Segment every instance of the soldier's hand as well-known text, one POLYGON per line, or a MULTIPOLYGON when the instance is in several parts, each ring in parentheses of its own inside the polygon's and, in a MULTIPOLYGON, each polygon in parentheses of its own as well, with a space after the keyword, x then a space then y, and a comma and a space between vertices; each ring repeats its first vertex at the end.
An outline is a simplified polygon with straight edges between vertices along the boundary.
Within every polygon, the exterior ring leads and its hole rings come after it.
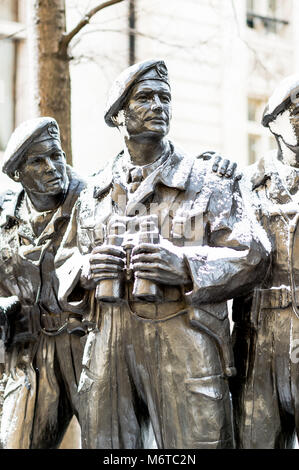
POLYGON ((131 261, 136 278, 137 277, 168 285, 180 285, 188 283, 190 279, 182 256, 177 248, 170 246, 167 248, 158 244, 143 243, 133 248, 131 261))
POLYGON ((95 247, 91 253, 89 261, 90 261, 90 277, 96 282, 105 279, 114 279, 118 278, 124 269, 124 262, 125 254, 124 250, 120 247, 115 246, 111 245, 103 245, 101 246, 95 247))
POLYGON ((218 153, 211 151, 207 151, 209 152, 205 152, 197 157, 204 160, 208 160, 213 159, 212 171, 216 173, 221 177, 224 176, 227 178, 234 178, 239 181, 242 177, 242 173, 237 172, 237 164, 229 160, 222 157, 218 153))

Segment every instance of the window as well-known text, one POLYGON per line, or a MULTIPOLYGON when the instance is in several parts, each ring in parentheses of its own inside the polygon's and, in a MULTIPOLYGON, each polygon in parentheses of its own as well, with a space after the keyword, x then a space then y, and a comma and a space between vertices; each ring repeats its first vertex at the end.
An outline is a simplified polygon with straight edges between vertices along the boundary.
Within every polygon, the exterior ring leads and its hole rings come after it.
POLYGON ((269 19, 267 24, 267 28, 268 32, 277 33, 279 25, 277 21, 277 1, 275 0, 268 0, 268 6, 267 4, 268 10, 268 15, 269 19))
POLYGON ((268 0, 268 4, 269 16, 273 18, 276 18, 277 8, 277 0, 268 0))
POLYGON ((269 138, 268 147, 269 145, 269 150, 273 150, 277 149, 277 143, 275 137, 271 134, 269 138))
POLYGON ((248 121, 260 123, 262 118, 263 111, 265 107, 265 103, 264 100, 257 99, 255 98, 248 98, 248 121))
POLYGON ((9 40, 0 40, 0 55, 1 59, 0 64, 0 151, 4 150, 14 127, 14 106, 15 66, 15 45, 13 41, 9 40))
POLYGON ((15 70, 16 50, 14 35, 9 33, 11 24, 15 24, 17 17, 17 3, 13 0, 0 0, 0 55, 1 59, 0 64, 0 151, 4 150, 14 127, 15 75, 15 70))
POLYGON ((268 100, 266 96, 265 97, 249 96, 247 100, 247 129, 248 151, 247 160, 248 164, 252 164, 265 155, 277 147, 275 139, 269 131, 269 129, 263 127, 261 123, 263 113, 268 100))
POLYGON ((247 26, 250 28, 254 28, 254 22, 253 18, 254 10, 254 0, 247 0, 247 26))
POLYGON ((17 1, 13 0, 0 0, 0 20, 3 21, 3 20, 8 21, 16 21, 17 19, 17 12, 18 8, 17 5, 17 1))
POLYGON ((247 0, 247 12, 249 12, 253 13, 255 9, 254 8, 255 5, 253 4, 255 3, 254 0, 247 0))
POLYGON ((258 2, 253 0, 247 0, 247 26, 252 29, 259 31, 263 31, 269 33, 280 33, 283 27, 290 23, 283 18, 278 8, 278 4, 277 0, 259 0, 258 2))
POLYGON ((259 156, 259 152, 261 139, 260 136, 248 134, 248 164, 252 164, 258 160, 259 156))

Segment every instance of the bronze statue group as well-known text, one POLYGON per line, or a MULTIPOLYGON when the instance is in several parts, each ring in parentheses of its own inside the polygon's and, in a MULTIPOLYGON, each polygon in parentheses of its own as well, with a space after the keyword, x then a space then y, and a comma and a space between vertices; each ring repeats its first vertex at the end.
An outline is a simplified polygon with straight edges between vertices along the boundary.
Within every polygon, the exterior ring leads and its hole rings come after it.
POLYGON ((299 376, 295 346, 299 343, 299 236, 297 232, 299 214, 299 76, 288 77, 277 86, 265 110, 262 123, 276 137, 277 149, 244 170, 242 177, 235 175, 235 165, 210 153, 191 158, 167 138, 171 117, 171 89, 166 65, 163 60, 148 60, 129 67, 112 84, 104 117, 107 125, 118 129, 122 136, 123 150, 86 183, 66 163, 57 122, 49 116, 23 122, 13 133, 5 152, 3 170, 11 179, 22 184, 19 192, 7 191, 1 198, 0 227, 0 321, 5 342, 5 387, 0 433, 1 447, 18 449, 57 448, 71 419, 75 414, 81 427, 82 448, 91 449, 136 449, 156 446, 161 449, 266 448, 292 448, 299 428, 299 376), (231 336, 227 304, 233 298, 233 332, 231 336))

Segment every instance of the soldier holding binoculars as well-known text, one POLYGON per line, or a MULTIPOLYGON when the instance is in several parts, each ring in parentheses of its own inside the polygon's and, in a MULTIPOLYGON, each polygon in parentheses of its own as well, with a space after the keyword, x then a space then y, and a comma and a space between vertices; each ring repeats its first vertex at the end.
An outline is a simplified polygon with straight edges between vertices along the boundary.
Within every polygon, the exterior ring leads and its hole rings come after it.
POLYGON ((81 195, 74 209, 70 226, 57 260, 67 280, 59 298, 67 310, 81 312, 90 329, 85 347, 79 391, 86 405, 80 420, 82 428, 82 446, 88 448, 137 448, 143 445, 144 430, 150 421, 159 448, 229 448, 234 446, 228 379, 234 372, 226 300, 249 290, 260 280, 268 253, 258 237, 259 229, 245 212, 237 180, 233 178, 220 178, 211 171, 211 163, 185 155, 167 139, 171 116, 171 93, 166 64, 161 60, 148 60, 126 69, 118 78, 112 88, 105 116, 106 124, 119 129, 123 136, 124 150, 100 172, 81 195), (200 230, 195 230, 199 220, 200 230), (131 228, 135 220, 136 230, 131 228))

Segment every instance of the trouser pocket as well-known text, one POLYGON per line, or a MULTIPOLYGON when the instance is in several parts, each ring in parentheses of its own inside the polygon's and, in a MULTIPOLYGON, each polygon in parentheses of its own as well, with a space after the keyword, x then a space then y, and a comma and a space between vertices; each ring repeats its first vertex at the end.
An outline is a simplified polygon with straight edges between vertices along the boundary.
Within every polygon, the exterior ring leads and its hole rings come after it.
POLYGON ((36 375, 31 365, 28 365, 25 370, 18 369, 15 378, 10 377, 7 383, 4 395, 3 412, 1 424, 0 438, 3 448, 14 449, 29 449, 31 444, 31 434, 34 417, 34 413, 36 394, 36 375))
POLYGON ((221 443, 230 439, 233 440, 232 431, 231 406, 227 380, 220 375, 215 375, 198 378, 190 378, 185 380, 186 393, 189 410, 190 419, 192 423, 195 442, 196 445, 207 443, 208 448, 214 442, 216 447, 221 447, 221 443))

